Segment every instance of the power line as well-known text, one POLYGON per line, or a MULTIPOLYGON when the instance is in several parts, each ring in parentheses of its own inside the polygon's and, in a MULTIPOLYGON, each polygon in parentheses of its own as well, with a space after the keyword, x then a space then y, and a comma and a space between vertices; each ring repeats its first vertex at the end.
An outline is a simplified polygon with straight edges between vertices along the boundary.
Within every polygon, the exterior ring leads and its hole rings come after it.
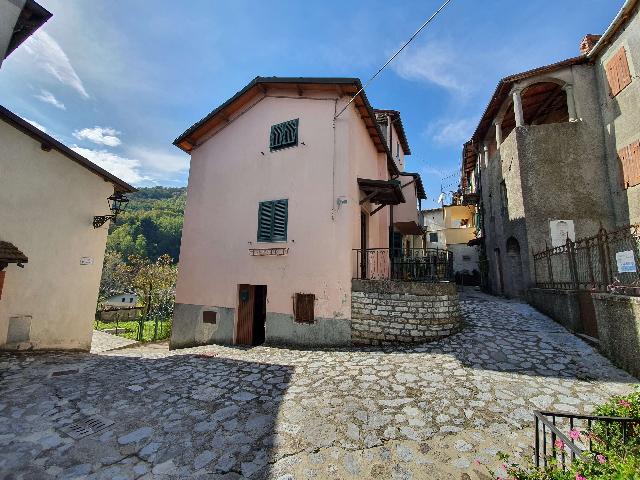
POLYGON ((335 115, 334 119, 338 118, 348 107, 361 92, 386 68, 404 49, 408 45, 452 0, 446 0, 439 9, 435 11, 429 19, 420 26, 420 27, 404 44, 376 73, 366 82, 350 100, 340 112, 335 115))

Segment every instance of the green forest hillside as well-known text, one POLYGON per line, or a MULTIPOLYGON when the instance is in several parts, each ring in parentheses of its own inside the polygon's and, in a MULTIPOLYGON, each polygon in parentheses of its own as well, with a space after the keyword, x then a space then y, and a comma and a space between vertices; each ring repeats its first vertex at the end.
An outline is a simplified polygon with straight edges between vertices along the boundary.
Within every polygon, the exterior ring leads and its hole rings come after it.
POLYGON ((173 188, 169 187, 149 187, 139 189, 139 191, 128 195, 130 201, 126 212, 118 216, 117 221, 111 225, 107 242, 107 251, 119 254, 121 259, 128 259, 130 255, 135 254, 155 262, 160 256, 167 254, 177 263, 179 255, 181 235, 186 197, 186 187, 173 188))

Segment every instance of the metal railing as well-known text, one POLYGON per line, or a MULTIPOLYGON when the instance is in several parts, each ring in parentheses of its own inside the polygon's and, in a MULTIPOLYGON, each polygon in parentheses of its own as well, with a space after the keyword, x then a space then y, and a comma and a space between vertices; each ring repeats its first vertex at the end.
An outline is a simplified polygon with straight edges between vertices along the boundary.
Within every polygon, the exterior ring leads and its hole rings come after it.
POLYGON ((372 249, 354 249, 352 261, 354 262, 352 266, 354 279, 360 279, 379 280, 388 279, 406 281, 429 282, 451 281, 453 277, 453 253, 446 250, 424 248, 402 249, 374 248, 372 249))
POLYGON ((599 453, 597 448, 604 444, 593 441, 599 438, 593 434, 594 427, 605 432, 613 433, 614 438, 618 437, 621 445, 627 444, 629 438, 635 438, 640 431, 640 419, 634 418, 582 415, 560 412, 534 411, 535 429, 535 467, 554 465, 564 471, 576 459, 586 461, 599 453), (572 435, 572 431, 578 433, 572 435))
POLYGON ((624 289, 629 286, 629 292, 620 292, 633 294, 634 289, 640 292, 640 275, 638 271, 640 264, 640 225, 631 225, 609 233, 603 228, 594 236, 572 241, 568 238, 566 244, 538 252, 533 254, 535 282, 538 287, 566 290, 583 290, 604 292, 613 288, 624 289), (619 264, 626 258, 632 257, 633 262, 626 262, 627 268, 620 269, 619 264))

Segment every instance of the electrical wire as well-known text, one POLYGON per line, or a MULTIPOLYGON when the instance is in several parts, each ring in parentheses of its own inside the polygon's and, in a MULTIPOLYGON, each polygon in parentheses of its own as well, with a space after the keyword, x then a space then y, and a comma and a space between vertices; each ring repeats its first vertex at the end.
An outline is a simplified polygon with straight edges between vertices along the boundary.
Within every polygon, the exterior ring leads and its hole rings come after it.
POLYGON ((420 27, 386 63, 365 83, 338 114, 333 119, 337 119, 349 106, 360 93, 383 71, 409 44, 451 1, 452 0, 446 0, 439 9, 435 11, 429 19, 420 26, 420 27))

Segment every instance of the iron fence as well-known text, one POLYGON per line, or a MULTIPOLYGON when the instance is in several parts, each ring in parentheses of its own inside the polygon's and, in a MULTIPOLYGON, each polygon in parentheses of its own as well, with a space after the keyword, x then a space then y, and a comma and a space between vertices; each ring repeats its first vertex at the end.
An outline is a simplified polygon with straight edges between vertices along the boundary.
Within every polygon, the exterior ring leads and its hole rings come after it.
POLYGON ((640 261, 640 225, 631 225, 609 233, 603 228, 594 236, 572 241, 568 238, 564 245, 546 249, 533 255, 535 282, 538 287, 566 290, 610 291, 635 295, 640 294, 640 276, 638 272, 640 261))
POLYGON ((575 459, 585 461, 601 453, 599 449, 605 447, 619 449, 635 445, 640 439, 640 419, 635 418, 585 415, 579 415, 561 412, 535 411, 534 416, 535 423, 534 446, 535 465, 546 467, 552 465, 565 471, 575 459))
POLYGON ((353 279, 360 279, 379 280, 388 279, 406 281, 431 282, 448 281, 453 280, 453 253, 447 250, 423 248, 401 249, 374 248, 365 250, 359 249, 353 249, 353 279))

